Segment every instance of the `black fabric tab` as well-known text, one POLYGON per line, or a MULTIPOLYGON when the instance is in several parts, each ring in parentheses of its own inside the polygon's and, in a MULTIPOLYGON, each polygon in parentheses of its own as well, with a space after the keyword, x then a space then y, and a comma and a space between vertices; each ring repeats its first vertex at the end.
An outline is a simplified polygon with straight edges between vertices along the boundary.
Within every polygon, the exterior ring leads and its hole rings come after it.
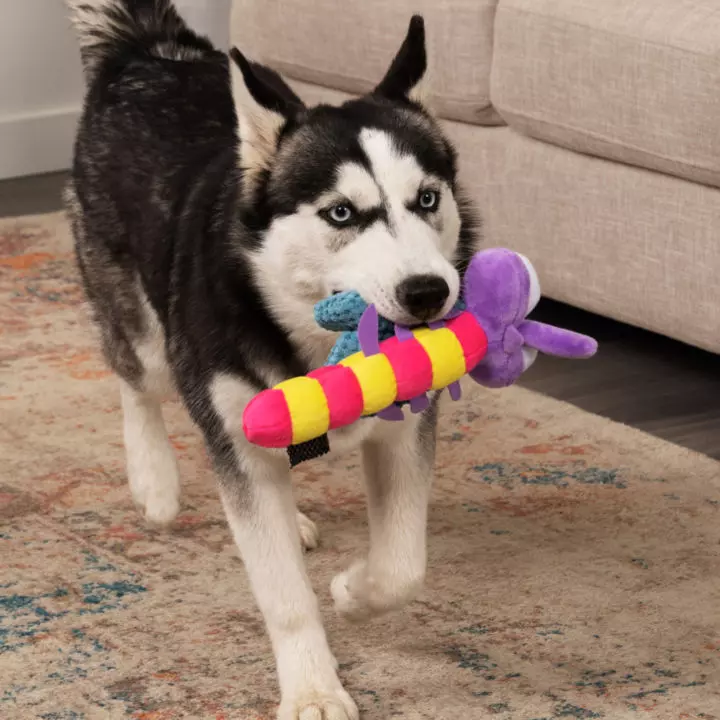
POLYGON ((295 445, 292 445, 287 448, 291 469, 303 462, 317 458, 329 453, 330 448, 327 434, 321 435, 321 437, 295 445))

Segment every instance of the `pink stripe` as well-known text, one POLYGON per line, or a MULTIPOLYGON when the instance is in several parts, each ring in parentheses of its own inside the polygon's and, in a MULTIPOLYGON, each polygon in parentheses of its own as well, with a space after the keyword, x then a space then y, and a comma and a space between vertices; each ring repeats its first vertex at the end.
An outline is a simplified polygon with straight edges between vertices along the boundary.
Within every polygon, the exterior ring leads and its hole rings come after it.
POLYGON ((462 347, 466 365, 466 372, 472 371, 485 355, 487 351, 487 347, 488 343, 486 334, 484 330, 473 315, 469 312, 465 311, 457 317, 447 322, 446 327, 453 332, 462 347))
POLYGON ((318 381, 322 387, 328 404, 330 421, 329 430, 349 425, 361 417, 364 405, 361 387, 353 371, 348 367, 335 365, 323 367, 311 372, 309 376, 318 381))
POLYGON ((403 341, 395 337, 384 341, 381 345, 381 350, 387 357, 395 374, 397 385, 397 401, 408 400, 428 391, 432 386, 432 366, 431 361, 427 353, 420 343, 413 337, 403 341))
POLYGON ((280 390, 270 389, 257 394, 247 405, 243 414, 243 429, 246 436, 251 443, 268 448, 283 448, 289 446, 292 442, 292 425, 289 408, 284 393, 280 390))

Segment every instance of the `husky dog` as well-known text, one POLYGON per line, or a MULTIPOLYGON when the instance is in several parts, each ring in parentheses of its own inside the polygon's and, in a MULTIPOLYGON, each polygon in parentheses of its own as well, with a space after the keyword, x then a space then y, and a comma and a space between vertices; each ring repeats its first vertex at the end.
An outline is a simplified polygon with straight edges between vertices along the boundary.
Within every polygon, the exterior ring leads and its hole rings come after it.
MULTIPOLYGON (((169 0, 68 0, 79 38, 87 85, 67 199, 84 288, 100 332, 105 358, 120 379, 128 478, 132 495, 150 523, 169 525, 180 509, 180 480, 160 406, 167 392, 177 392, 203 436, 216 471, 221 499, 274 648, 281 692, 279 719, 345 720, 358 717, 357 707, 340 682, 301 552, 319 542, 315 524, 295 509, 287 455, 250 446, 242 434, 242 409, 258 391, 323 364, 337 336, 314 324, 313 304, 334 292, 355 289, 391 321, 408 324, 440 318, 455 305, 461 273, 475 249, 473 225, 466 205, 458 199, 455 152, 421 101, 421 86, 427 70, 423 18, 413 17, 407 35, 384 78, 371 93, 337 107, 307 107, 276 73, 232 50, 229 58, 187 27, 169 0)), ((367 418, 329 437, 333 450, 362 447, 367 485, 371 547, 368 558, 334 578, 331 589, 338 612, 360 620, 400 607, 416 595, 425 575, 427 507, 434 459, 436 402, 424 413, 393 424, 367 418)))

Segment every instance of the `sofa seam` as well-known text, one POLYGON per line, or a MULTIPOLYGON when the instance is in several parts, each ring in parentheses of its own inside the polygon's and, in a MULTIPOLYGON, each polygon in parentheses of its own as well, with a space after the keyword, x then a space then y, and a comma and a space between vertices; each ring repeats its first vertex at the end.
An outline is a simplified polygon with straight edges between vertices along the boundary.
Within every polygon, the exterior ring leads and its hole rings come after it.
MULTIPOLYGON (((647 156, 653 157, 696 170, 701 170, 720 175, 720 169, 714 169, 710 167, 687 162, 665 155, 661 155, 628 143, 612 141, 606 137, 559 122, 553 122, 541 119, 534 115, 511 109, 498 110, 504 118, 506 114, 517 119, 526 119, 548 128, 554 127, 584 135, 592 140, 603 142, 611 146, 642 153, 647 156)), ((543 140, 551 145, 556 143, 551 140, 543 140)), ((508 122, 509 127, 513 125, 508 122)), ((612 158, 605 158, 612 161, 612 158)), ((568 146, 570 150, 574 148, 568 146)))

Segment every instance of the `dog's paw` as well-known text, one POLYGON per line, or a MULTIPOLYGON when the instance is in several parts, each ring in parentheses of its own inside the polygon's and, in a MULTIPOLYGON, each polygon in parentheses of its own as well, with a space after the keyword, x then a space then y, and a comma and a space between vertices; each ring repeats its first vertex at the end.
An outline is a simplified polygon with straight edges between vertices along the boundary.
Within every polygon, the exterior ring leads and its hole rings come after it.
POLYGON ((333 598, 336 611, 348 619, 359 622, 369 619, 374 613, 369 604, 369 599, 366 584, 366 571, 365 562, 353 566, 346 571, 336 575, 331 582, 331 594, 333 598))
POLYGON ((164 456, 158 453, 146 467, 129 473, 129 480, 133 499, 143 513, 147 523, 152 526, 159 527, 168 527, 180 512, 180 496, 181 492, 179 474, 174 456, 169 452, 164 456))
POLYGON ((307 551, 316 549, 319 545, 320 535, 317 525, 305 515, 301 512, 297 512, 297 522, 303 549, 307 551))
POLYGON ((166 492, 158 493, 150 493, 145 504, 145 519, 149 526, 164 528, 170 526, 180 512, 180 496, 179 487, 177 490, 168 488, 166 492))
POLYGON ((333 691, 309 691, 292 698, 283 699, 277 715, 277 720, 359 720, 359 712, 356 705, 350 696, 341 686, 340 687, 333 691))
POLYGON ((422 573, 410 574, 406 572, 390 574, 376 575, 369 570, 366 561, 361 561, 342 573, 335 576, 331 584, 331 590, 336 610, 348 620, 361 622, 401 607, 415 598, 421 589, 424 579, 422 573))

